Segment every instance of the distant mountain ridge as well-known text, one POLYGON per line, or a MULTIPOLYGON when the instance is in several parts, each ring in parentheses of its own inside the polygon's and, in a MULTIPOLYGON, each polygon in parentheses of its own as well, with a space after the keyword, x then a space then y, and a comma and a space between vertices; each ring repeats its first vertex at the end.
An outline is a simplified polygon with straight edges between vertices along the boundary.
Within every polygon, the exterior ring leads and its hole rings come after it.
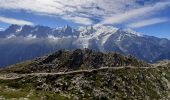
POLYGON ((26 25, 24 26, 12 25, 4 31, 0 31, 0 66, 5 66, 26 60, 45 55, 60 49, 66 49, 70 50, 80 48, 88 48, 104 52, 117 52, 126 55, 132 55, 142 60, 146 61, 150 63, 153 63, 157 61, 166 59, 170 59, 170 40, 166 39, 157 38, 157 37, 143 35, 130 29, 121 29, 110 26, 97 26, 99 27, 91 26, 87 26, 75 28, 68 26, 53 28, 37 25, 39 26, 30 26, 26 25))

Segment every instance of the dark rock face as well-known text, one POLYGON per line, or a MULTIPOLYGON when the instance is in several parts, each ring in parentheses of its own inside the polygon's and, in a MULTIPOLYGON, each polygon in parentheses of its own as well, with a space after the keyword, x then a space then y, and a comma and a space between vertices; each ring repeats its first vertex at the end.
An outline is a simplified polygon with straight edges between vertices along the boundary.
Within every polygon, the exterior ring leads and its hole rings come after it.
MULTIPOLYGON (((47 54, 61 49, 74 50, 80 48, 80 49, 85 48, 87 48, 104 52, 115 52, 120 53, 124 55, 130 55, 134 56, 139 59, 143 60, 147 62, 152 63, 159 61, 159 60, 170 59, 170 41, 166 39, 162 39, 150 36, 139 35, 135 33, 130 31, 126 31, 122 29, 117 30, 112 27, 110 32, 110 27, 106 26, 101 26, 103 27, 96 28, 92 26, 75 29, 69 26, 67 26, 60 28, 52 28, 44 26, 30 26, 26 25, 24 26, 12 25, 4 31, 0 31, 0 67, 2 67, 17 63, 23 61, 32 59, 36 57, 43 56, 47 54)), ((98 61, 103 60, 101 59, 94 59, 96 58, 92 59, 98 61)))

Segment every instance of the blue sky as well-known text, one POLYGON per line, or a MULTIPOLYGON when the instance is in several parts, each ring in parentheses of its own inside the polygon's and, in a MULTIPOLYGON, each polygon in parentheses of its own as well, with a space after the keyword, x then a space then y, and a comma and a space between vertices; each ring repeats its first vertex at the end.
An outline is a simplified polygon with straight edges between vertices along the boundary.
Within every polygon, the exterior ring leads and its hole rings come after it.
POLYGON ((101 25, 111 25, 115 27, 124 28, 131 28, 135 30, 144 34, 149 35, 166 38, 170 38, 170 0, 0 0, 0 29, 7 28, 10 24, 29 25, 43 25, 53 27, 68 25, 75 27, 80 26, 92 25, 96 26, 101 25))

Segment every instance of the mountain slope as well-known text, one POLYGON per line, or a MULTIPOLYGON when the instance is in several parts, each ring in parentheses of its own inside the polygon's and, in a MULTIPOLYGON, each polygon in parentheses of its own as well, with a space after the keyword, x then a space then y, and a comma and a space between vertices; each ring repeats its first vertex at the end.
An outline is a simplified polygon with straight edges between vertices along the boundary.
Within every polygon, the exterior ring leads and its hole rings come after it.
POLYGON ((0 87, 2 91, 0 94, 0 98, 26 99, 37 98, 35 99, 60 100, 79 100, 83 99, 92 100, 102 100, 125 99, 133 99, 131 100, 140 99, 163 99, 168 100, 170 93, 170 71, 169 69, 170 65, 169 61, 160 62, 156 64, 152 65, 143 62, 136 59, 132 57, 127 57, 114 53, 103 53, 90 50, 88 49, 82 50, 78 50, 72 51, 67 51, 61 50, 50 55, 44 57, 38 58, 34 60, 25 62, 11 66, 0 71, 0 87), (4 94, 8 90, 9 93, 11 90, 11 94, 4 94), (65 70, 61 70, 62 67, 65 70), (82 65, 87 65, 83 67, 82 65))
POLYGON ((170 45, 170 41, 166 39, 162 39, 150 36, 141 36, 130 34, 124 31, 120 30, 119 29, 116 33, 111 36, 110 37, 107 42, 106 42, 104 46, 105 46, 105 50, 112 51, 116 50, 114 49, 116 48, 120 48, 116 51, 119 52, 121 52, 126 55, 132 55, 140 59, 142 59, 148 62, 152 63, 158 61, 158 59, 161 60, 166 59, 170 59, 168 58, 168 54, 165 56, 161 56, 161 55, 166 53, 169 52, 170 45))
POLYGON ((139 59, 146 61, 150 63, 153 63, 160 60, 166 59, 170 59, 169 53, 170 51, 170 41, 166 39, 162 39, 150 36, 141 35, 141 34, 136 32, 129 29, 121 29, 115 28, 111 26, 97 26, 99 27, 91 26, 81 27, 77 28, 73 28, 69 26, 55 28, 51 28, 43 26, 25 26, 11 25, 10 27, 5 30, 0 32, 0 66, 5 66, 37 57, 42 56, 55 51, 55 50, 64 49, 71 50, 79 48, 88 48, 104 52, 112 51, 120 53, 126 55, 132 55, 139 59))

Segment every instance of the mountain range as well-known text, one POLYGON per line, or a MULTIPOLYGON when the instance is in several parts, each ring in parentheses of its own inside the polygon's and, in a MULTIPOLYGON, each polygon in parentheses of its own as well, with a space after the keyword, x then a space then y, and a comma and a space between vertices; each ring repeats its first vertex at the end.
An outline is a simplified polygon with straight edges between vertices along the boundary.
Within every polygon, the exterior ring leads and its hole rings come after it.
POLYGON ((170 40, 163 38, 156 38, 158 37, 144 35, 135 31, 128 29, 116 28, 112 26, 83 26, 75 28, 68 26, 53 28, 38 25, 36 26, 30 26, 26 25, 22 26, 16 25, 10 25, 6 30, 0 31, 0 66, 2 67, 6 66, 30 59, 48 54, 60 49, 65 49, 70 50, 80 48, 88 48, 104 52, 116 52, 125 55, 131 55, 137 58, 145 61, 149 63, 153 63, 158 61, 161 60, 170 59, 170 40))

